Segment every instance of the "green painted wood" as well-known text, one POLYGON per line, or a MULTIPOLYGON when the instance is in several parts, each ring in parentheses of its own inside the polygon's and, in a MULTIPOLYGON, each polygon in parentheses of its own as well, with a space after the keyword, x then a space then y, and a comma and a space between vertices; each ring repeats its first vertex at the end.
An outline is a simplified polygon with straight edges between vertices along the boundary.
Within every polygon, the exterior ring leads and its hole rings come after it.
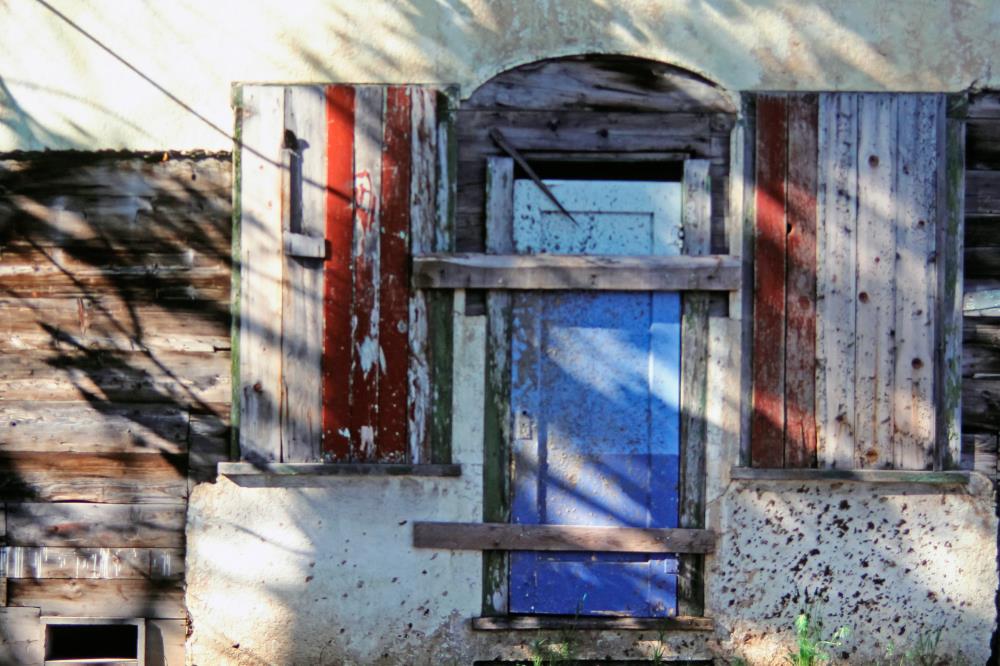
POLYGON ((732 480, 743 481, 780 481, 799 482, 803 481, 824 482, 852 482, 877 484, 963 485, 969 483, 970 473, 961 471, 921 471, 878 469, 837 469, 833 468, 819 469, 759 468, 736 467, 732 469, 730 475, 732 480))

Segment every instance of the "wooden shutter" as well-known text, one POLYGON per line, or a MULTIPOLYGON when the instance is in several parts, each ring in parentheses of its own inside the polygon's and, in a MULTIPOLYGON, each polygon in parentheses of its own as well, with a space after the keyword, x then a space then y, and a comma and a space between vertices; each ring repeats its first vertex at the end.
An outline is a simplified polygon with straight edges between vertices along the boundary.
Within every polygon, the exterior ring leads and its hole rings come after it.
POLYGON ((448 372, 450 307, 443 294, 426 295, 410 289, 410 253, 451 250, 448 98, 439 89, 414 86, 252 86, 242 86, 238 112, 240 141, 237 163, 239 289, 238 392, 237 398, 241 455, 250 461, 274 461, 447 462, 443 409, 450 401, 448 372))
POLYGON ((756 98, 756 207, 751 461, 754 466, 925 469, 958 465, 959 456, 958 420, 959 408, 961 265, 961 123, 947 118, 947 98, 942 94, 831 94, 761 95, 756 98))

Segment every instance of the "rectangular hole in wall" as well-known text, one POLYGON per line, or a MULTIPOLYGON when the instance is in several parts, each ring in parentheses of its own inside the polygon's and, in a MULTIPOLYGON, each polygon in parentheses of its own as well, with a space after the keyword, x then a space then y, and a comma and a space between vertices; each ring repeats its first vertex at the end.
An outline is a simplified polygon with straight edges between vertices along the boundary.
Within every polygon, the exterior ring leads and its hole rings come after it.
POLYGON ((131 623, 101 624, 59 624, 51 623, 46 626, 45 647, 45 656, 46 664, 75 663, 86 660, 90 663, 111 663, 130 662, 137 663, 139 659, 139 626, 131 623))

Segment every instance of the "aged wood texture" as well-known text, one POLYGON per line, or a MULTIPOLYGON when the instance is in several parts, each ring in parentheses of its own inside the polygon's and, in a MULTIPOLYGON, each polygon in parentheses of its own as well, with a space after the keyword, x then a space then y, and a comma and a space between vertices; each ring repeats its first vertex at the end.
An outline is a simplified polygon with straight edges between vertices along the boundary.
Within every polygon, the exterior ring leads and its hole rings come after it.
POLYGON ((859 100, 859 125, 857 143, 859 159, 858 192, 857 295, 855 345, 855 467, 883 468, 892 467, 894 364, 897 343, 894 338, 896 225, 895 205, 897 201, 895 175, 897 151, 897 96, 864 93, 859 100))
POLYGON ((240 341, 240 439, 242 455, 248 459, 267 461, 280 459, 280 433, 282 284, 283 276, 281 195, 282 189, 282 150, 284 135, 284 88, 273 86, 254 86, 243 89, 243 112, 241 162, 241 220, 240 224, 241 270, 240 341))
POLYGON ((855 145, 858 128, 858 98, 856 94, 820 94, 819 109, 819 178, 817 234, 818 262, 817 285, 817 423, 820 466, 848 469, 854 464, 855 343, 857 279, 856 271, 858 202, 856 192, 858 173, 858 155, 855 145))
POLYGON ((324 453, 334 459, 348 459, 350 452, 350 393, 351 349, 351 318, 352 284, 351 265, 353 234, 355 89, 351 86, 329 86, 326 91, 327 147, 326 206, 325 235, 331 251, 324 264, 324 281, 323 304, 324 334, 322 368, 323 387, 322 438, 324 453))
POLYGON ((44 631, 40 621, 40 609, 34 608, 0 607, 0 663, 13 664, 20 666, 43 666, 45 654, 44 631))
POLYGON ((564 631, 568 630, 617 631, 712 631, 714 627, 714 619, 702 617, 684 617, 650 618, 628 617, 567 617, 538 615, 533 616, 481 617, 472 619, 472 629, 479 631, 536 631, 547 630, 564 631))
POLYGON ((27 606, 40 608, 43 615, 121 618, 146 617, 151 618, 184 619, 185 613, 182 582, 178 581, 155 581, 136 579, 91 580, 87 579, 18 579, 8 581, 8 602, 10 606, 27 606))
MULTIPOLYGON (((708 326, 709 303, 707 293, 687 293, 682 295, 680 391, 680 485, 678 523, 681 528, 699 528, 704 526, 705 517, 706 407, 707 398, 708 326)), ((683 254, 689 256, 708 255, 711 251, 711 188, 710 165, 707 160, 686 160, 683 170, 681 223, 683 232, 683 254)), ((703 565, 699 558, 682 556, 678 560, 677 595, 678 613, 682 615, 701 615, 704 606, 702 573, 703 565)), ((732 260, 734 274, 738 263, 732 260)))
MULTIPOLYGON (((483 468, 484 480, 483 519, 488 522, 507 523, 510 519, 510 450, 511 422, 510 399, 510 352, 511 296, 505 292, 492 292, 487 297, 487 371, 483 468)), ((487 181, 486 242, 488 251, 494 253, 508 253, 514 250, 513 235, 514 164, 512 158, 490 157, 487 161, 487 181)), ((509 607, 508 554, 504 552, 483 553, 484 576, 483 585, 483 612, 487 615, 506 615, 509 607)))
POLYGON ((318 86, 291 86, 284 89, 285 184, 282 193, 283 230, 285 243, 283 263, 281 361, 281 461, 316 461, 321 459, 322 382, 321 369, 323 322, 322 313, 324 240, 327 193, 324 186, 326 173, 326 116, 324 89, 318 86), (320 248, 320 253, 308 252, 310 242, 320 248), (289 239, 298 241, 289 247, 289 239))
POLYGON ((608 255, 568 256, 552 255, 503 255, 462 253, 442 255, 432 254, 413 257, 414 280, 418 287, 436 289, 468 288, 472 289, 551 290, 678 291, 682 290, 725 291, 739 289, 740 270, 739 261, 722 255, 698 257, 665 257, 608 255))
POLYGON ((934 449, 927 444, 936 438, 935 407, 934 348, 938 285, 935 260, 937 241, 934 235, 937 212, 936 189, 937 169, 938 97, 931 95, 910 95, 899 98, 898 166, 896 172, 898 203, 896 214, 896 288, 894 332, 897 347, 894 374, 894 434, 893 467, 900 469, 928 469, 934 466, 934 449))
POLYGON ((178 548, 184 545, 185 506, 176 504, 158 504, 8 503, 6 507, 7 527, 7 544, 19 546, 141 548, 178 548))
POLYGON ((784 463, 785 300, 786 216, 787 132, 787 101, 784 96, 762 95, 757 99, 757 137, 756 203, 753 357, 753 411, 751 427, 751 461, 755 467, 781 467, 784 463))
POLYGON ((418 548, 489 550, 578 551, 656 553, 709 553, 714 551, 716 536, 713 531, 694 529, 668 529, 493 523, 467 523, 417 522, 413 526, 413 545, 418 548))
POLYGON ((873 469, 785 469, 763 468, 734 468, 731 473, 731 479, 742 481, 787 481, 791 482, 814 481, 827 481, 833 483, 840 483, 846 481, 866 483, 946 485, 963 485, 969 482, 968 472, 954 471, 932 471, 873 469))
MULTIPOLYGON (((703 79, 668 65, 635 58, 603 55, 553 59, 521 66, 496 76, 475 91, 459 110, 457 127, 459 142, 458 204, 456 223, 456 248, 460 251, 483 251, 485 235, 485 161, 503 152, 489 139, 489 129, 497 128, 529 162, 590 162, 594 178, 613 174, 623 161, 649 165, 643 177, 653 180, 662 177, 662 164, 690 158, 711 159, 713 166, 713 251, 720 252, 726 247, 724 225, 729 153, 729 136, 736 110, 728 94, 703 79)), ((559 177, 557 168, 542 177, 559 177)))
POLYGON ((816 279, 817 262, 816 243, 817 134, 818 120, 817 97, 811 94, 791 96, 788 102, 788 153, 786 195, 787 216, 786 261, 785 393, 785 430, 784 461, 785 467, 814 467, 816 462, 815 374, 816 360, 816 279))
POLYGON ((79 548, 7 546, 0 549, 0 574, 9 579, 29 578, 34 579, 115 579, 119 578, 156 580, 171 579, 182 579, 184 575, 184 549, 114 548, 79 548))

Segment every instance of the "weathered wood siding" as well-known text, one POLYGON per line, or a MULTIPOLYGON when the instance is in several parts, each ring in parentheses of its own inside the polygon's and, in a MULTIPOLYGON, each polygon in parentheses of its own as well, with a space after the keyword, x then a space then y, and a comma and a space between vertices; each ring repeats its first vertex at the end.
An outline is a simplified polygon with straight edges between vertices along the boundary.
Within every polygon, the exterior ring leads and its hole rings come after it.
POLYGON ((0 457, 0 497, 6 531, 0 554, 0 583, 9 606, 41 607, 41 614, 159 618, 164 628, 155 663, 183 664, 185 610, 183 602, 184 520, 188 490, 194 482, 214 476, 214 465, 227 454, 230 385, 230 289, 231 167, 228 155, 140 155, 49 153, 5 156, 0 162, 0 457))
POLYGON ((954 277, 960 274, 961 214, 953 210, 962 193, 949 190, 952 179, 961 177, 962 164, 952 165, 951 155, 961 155, 961 108, 949 110, 945 94, 759 94, 756 101, 756 209, 751 463, 759 467, 807 467, 927 469, 957 464, 957 399, 952 398, 958 349, 951 341, 960 325, 951 308, 958 294, 954 277))
POLYGON ((965 268, 964 277, 965 299, 963 332, 962 403, 963 463, 996 479, 998 474, 998 437, 1000 433, 1000 92, 973 95, 968 107, 966 156, 965 223, 965 268))

